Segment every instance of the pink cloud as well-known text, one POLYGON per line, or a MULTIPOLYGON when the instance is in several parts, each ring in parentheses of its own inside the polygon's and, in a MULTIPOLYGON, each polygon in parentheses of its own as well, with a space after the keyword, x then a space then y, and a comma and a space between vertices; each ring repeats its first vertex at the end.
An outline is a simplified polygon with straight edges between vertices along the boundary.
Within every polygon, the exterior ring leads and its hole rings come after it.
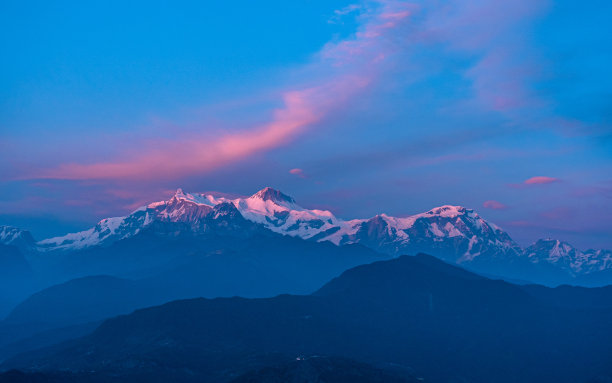
MULTIPOLYGON (((347 39, 325 45, 314 59, 315 77, 310 84, 282 92, 283 106, 273 112, 271 120, 267 123, 238 131, 221 133, 213 137, 194 134, 178 138, 154 140, 118 155, 116 160, 88 164, 78 163, 66 163, 52 169, 28 175, 24 178, 83 180, 94 179, 127 179, 140 180, 173 179, 192 174, 202 174, 262 152, 286 145, 307 129, 320 122, 332 112, 373 82, 393 44, 389 42, 391 31, 410 16, 405 4, 391 1, 381 1, 377 10, 360 19, 362 23, 355 34, 347 39), (341 72, 336 73, 336 67, 343 67, 341 72)), ((346 11, 358 10, 354 7, 346 11)))
POLYGON ((353 69, 372 73, 372 64, 376 64, 383 60, 391 53, 395 51, 398 44, 406 44, 406 41, 396 41, 399 27, 408 22, 410 14, 418 8, 413 4, 394 1, 384 0, 378 2, 379 8, 377 13, 368 15, 366 20, 357 31, 353 37, 335 42, 331 42, 325 45, 319 54, 322 60, 330 62, 333 67, 343 67, 349 69, 354 65, 353 69))
MULTIPOLYGON (((201 137, 194 137, 166 142, 157 142, 141 149, 139 154, 124 159, 120 161, 89 164, 66 164, 37 176, 40 178, 69 179, 120 179, 124 178, 139 179, 173 178, 195 173, 209 171, 227 163, 238 160, 254 153, 281 145, 306 126, 321 119, 321 109, 313 102, 325 89, 321 87, 288 92, 283 95, 284 107, 275 111, 273 120, 269 123, 246 131, 226 134, 211 140, 201 137)), ((339 88, 347 84, 334 84, 339 88)))
POLYGON ((483 207, 489 209, 498 210, 502 210, 507 209, 507 206, 504 204, 500 202, 493 200, 488 200, 483 203, 483 207))
POLYGON ((306 178, 306 176, 303 171, 302 169, 298 168, 294 168, 290 170, 289 173, 297 176, 302 178, 306 178))
POLYGON ((419 5, 393 0, 381 0, 375 2, 349 6, 336 12, 337 17, 355 12, 360 25, 352 36, 326 44, 305 68, 312 79, 303 84, 294 85, 279 94, 283 105, 273 112, 269 122, 233 131, 224 130, 215 134, 179 133, 178 128, 174 129, 174 138, 153 140, 135 147, 127 148, 110 160, 91 163, 64 163, 52 169, 26 174, 25 178, 73 179, 136 179, 141 180, 174 179, 193 174, 203 174, 254 155, 287 145, 309 129, 322 122, 348 101, 376 81, 387 68, 386 64, 399 51, 407 52, 410 44, 428 42, 445 43, 453 50, 466 51, 478 58, 477 63, 465 76, 471 78, 478 99, 485 100, 491 109, 501 111, 520 107, 531 100, 524 87, 524 76, 528 69, 513 64, 518 52, 511 47, 499 48, 498 39, 523 18, 533 15, 541 6, 542 0, 523 0, 510 4, 491 4, 483 0, 451 1, 444 7, 419 5), (409 23, 415 13, 419 13, 416 23, 409 23))
POLYGON ((529 185, 544 184, 548 184, 553 183, 561 181, 560 180, 556 178, 543 176, 536 176, 528 179, 524 181, 524 184, 529 185))

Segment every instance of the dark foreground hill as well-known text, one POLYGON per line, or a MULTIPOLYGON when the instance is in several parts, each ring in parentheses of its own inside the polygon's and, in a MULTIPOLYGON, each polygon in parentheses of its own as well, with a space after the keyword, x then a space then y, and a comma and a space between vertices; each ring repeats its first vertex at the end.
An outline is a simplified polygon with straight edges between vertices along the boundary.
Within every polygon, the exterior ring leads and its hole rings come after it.
POLYGON ((211 237, 199 238, 182 235, 168 237, 146 231, 127 240, 118 242, 105 249, 95 249, 79 255, 100 261, 104 254, 112 254, 117 265, 128 262, 129 257, 136 259, 163 259, 163 268, 143 278, 129 279, 110 276, 89 276, 75 279, 41 290, 18 304, 0 324, 0 360, 19 352, 47 345, 52 330, 57 330, 53 340, 61 340, 60 335, 72 336, 76 332, 59 330, 81 328, 86 324, 122 314, 127 314, 136 309, 162 304, 173 300, 200 297, 270 297, 282 293, 309 294, 348 268, 382 258, 380 254, 359 245, 336 246, 330 243, 317 243, 271 233, 243 238, 222 239, 218 247, 211 246, 211 237))
MULTIPOLYGON (((397 366, 412 371, 432 382, 581 382, 612 377, 612 327, 612 308, 605 290, 594 290, 599 295, 584 305, 561 305, 564 289, 543 292, 481 277, 428 256, 421 255, 414 257, 407 256, 357 267, 347 271, 310 296, 284 295, 267 299, 224 298, 182 300, 142 310, 106 321, 92 335, 47 349, 20 355, 4 363, 3 367, 43 371, 66 371, 114 381, 228 382, 249 372, 305 356, 340 356, 375 365, 397 366)), ((581 290, 577 296, 570 287, 574 300, 589 294, 589 290, 581 290)))

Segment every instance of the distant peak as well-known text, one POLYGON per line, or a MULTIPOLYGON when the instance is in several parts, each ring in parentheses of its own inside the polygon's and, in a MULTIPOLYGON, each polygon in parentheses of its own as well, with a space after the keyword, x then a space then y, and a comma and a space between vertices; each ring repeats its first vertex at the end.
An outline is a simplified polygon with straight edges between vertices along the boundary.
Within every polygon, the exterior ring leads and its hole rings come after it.
POLYGON ((257 198, 265 201, 270 200, 276 202, 295 203, 293 198, 277 190, 269 187, 267 187, 254 194, 251 198, 257 198))
POLYGON ((471 210, 461 206, 445 205, 432 209, 425 214, 429 215, 444 216, 452 216, 463 215, 471 211, 471 210))
POLYGON ((0 225, 0 235, 6 234, 6 235, 10 234, 12 235, 24 233, 27 233, 27 231, 13 226, 5 225, 0 225))
POLYGON ((16 227, 5 225, 0 225, 0 244, 14 244, 22 241, 27 244, 32 244, 35 242, 30 232, 16 227))
POLYGON ((557 239, 551 238, 547 238, 543 239, 538 239, 534 245, 541 245, 558 246, 563 245, 572 246, 568 243, 557 239))
POLYGON ((174 199, 179 200, 185 200, 192 201, 193 203, 194 197, 193 195, 189 193, 185 193, 182 188, 178 188, 175 193, 173 197, 174 199))

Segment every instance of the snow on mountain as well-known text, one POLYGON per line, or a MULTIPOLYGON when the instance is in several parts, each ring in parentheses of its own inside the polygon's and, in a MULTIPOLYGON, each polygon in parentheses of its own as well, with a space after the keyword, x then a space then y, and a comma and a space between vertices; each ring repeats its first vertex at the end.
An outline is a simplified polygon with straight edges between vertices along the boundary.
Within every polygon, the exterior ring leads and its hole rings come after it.
MULTIPOLYGON (((393 256, 426 252, 452 263, 511 262, 520 258, 535 263, 550 263, 575 273, 585 273, 612 268, 612 252, 604 250, 590 250, 581 252, 566 243, 553 240, 542 240, 523 251, 503 230, 479 216, 474 210, 459 206, 445 205, 420 214, 404 217, 394 217, 383 214, 367 219, 344 220, 334 216, 330 211, 304 208, 298 205, 293 198, 271 188, 264 188, 251 196, 238 198, 221 197, 210 194, 186 193, 179 188, 170 200, 147 204, 124 217, 106 218, 91 229, 41 241, 37 243, 40 250, 72 251, 94 246, 105 246, 122 239, 129 238, 154 223, 172 222, 181 223, 195 233, 204 231, 222 217, 226 226, 232 221, 246 220, 264 227, 274 232, 313 241, 329 241, 337 245, 360 244, 393 256)), ((240 223, 236 223, 234 227, 241 228, 240 223)))
POLYGON ((590 264, 596 265, 593 271, 600 271, 608 269, 612 269, 612 250, 598 249, 589 249, 584 252, 586 257, 590 260, 589 263, 590 264))
POLYGON ((337 244, 358 243, 375 248, 380 251, 394 255, 407 253, 412 254, 424 251, 446 260, 459 263, 473 260, 477 257, 483 255, 517 255, 521 252, 520 248, 507 234, 495 225, 488 223, 472 210, 457 206, 444 205, 431 210, 427 212, 403 218, 392 217, 384 214, 378 215, 368 220, 358 220, 352 221, 342 229, 324 238, 337 244))
MULTIPOLYGON (((248 220, 262 225, 274 232, 310 239, 320 233, 342 224, 343 222, 335 217, 331 212, 322 210, 309 210, 298 206, 292 198, 272 188, 265 188, 247 198, 237 198, 233 199, 204 194, 196 194, 184 193, 180 188, 173 198, 184 202, 184 206, 196 206, 201 209, 212 208, 223 203, 234 205, 241 215, 248 220)), ((169 217, 181 218, 190 221, 193 217, 186 217, 183 210, 177 209, 163 201, 152 205, 161 206, 167 206, 166 213, 169 217)))
POLYGON ((81 232, 68 234, 64 236, 46 239, 37 243, 42 250, 57 250, 68 251, 82 249, 93 246, 103 246, 135 235, 154 222, 178 222, 187 224, 192 231, 196 232, 203 229, 210 218, 215 219, 222 215, 232 213, 227 207, 240 213, 241 217, 253 222, 261 224, 269 229, 278 233, 297 235, 304 238, 310 237, 317 228, 327 227, 338 222, 330 212, 304 209, 296 205, 293 199, 271 188, 266 188, 250 197, 233 199, 206 194, 186 193, 179 188, 171 199, 152 203, 139 208, 127 216, 103 219, 92 228, 81 232))
POLYGON ((213 209, 222 204, 233 205, 245 219, 261 225, 274 232, 317 241, 329 241, 339 245, 343 244, 360 243, 392 255, 408 252, 412 253, 421 248, 439 248, 448 252, 448 246, 439 246, 450 238, 452 245, 452 254, 460 250, 461 260, 470 260, 480 255, 492 246, 505 249, 514 249, 518 247, 500 228, 488 223, 472 210, 457 206, 442 206, 421 214, 403 218, 397 218, 382 214, 369 219, 343 220, 336 217, 329 211, 303 208, 296 204, 294 199, 272 188, 264 188, 250 197, 234 199, 207 194, 185 193, 180 188, 170 200, 157 202, 142 207, 127 216, 104 219, 91 229, 37 242, 43 250, 74 250, 111 243, 134 235, 153 222, 181 222, 189 224, 192 230, 197 231, 203 219, 207 218, 213 209))
POLYGON ((612 267, 612 251, 608 250, 597 250, 591 249, 583 252, 575 248, 566 242, 553 239, 541 239, 524 250, 524 254, 534 263, 541 263, 543 262, 555 265, 574 273, 587 273, 604 270, 612 267))
POLYGON ((17 247, 21 249, 26 249, 35 245, 35 241, 30 232, 17 228, 10 226, 0 225, 0 244, 8 245, 12 245, 17 247))
POLYGON ((191 201, 191 195, 185 195, 180 188, 170 200, 152 203, 136 210, 127 216, 121 217, 106 218, 97 223, 93 228, 80 232, 68 234, 64 236, 41 240, 37 244, 41 250, 60 250, 64 251, 77 250, 93 246, 106 245, 135 235, 155 221, 166 222, 183 222, 188 223, 195 228, 202 219, 213 210, 214 204, 207 204, 191 201))

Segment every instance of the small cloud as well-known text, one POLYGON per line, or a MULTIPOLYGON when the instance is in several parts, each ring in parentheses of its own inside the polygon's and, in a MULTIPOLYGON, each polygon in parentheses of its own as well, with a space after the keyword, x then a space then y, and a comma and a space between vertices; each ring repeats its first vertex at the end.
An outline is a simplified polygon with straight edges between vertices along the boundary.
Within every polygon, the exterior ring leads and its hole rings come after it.
POLYGON ((334 13, 338 15, 345 15, 359 10, 362 9, 362 5, 358 4, 351 4, 339 10, 335 10, 334 13))
POLYGON ((547 184, 554 183, 559 181, 561 181, 557 178, 542 176, 536 176, 528 179, 524 181, 524 184, 528 185, 541 184, 547 184))
POLYGON ((306 176, 303 171, 302 169, 298 168, 294 168, 289 171, 290 174, 297 175, 297 176, 302 178, 306 178, 306 176))
POLYGON ((347 15, 352 13, 361 11, 363 7, 362 5, 358 4, 352 4, 340 9, 334 10, 334 14, 328 21, 329 24, 341 24, 342 22, 342 18, 347 15))
POLYGON ((488 200, 483 203, 483 207, 489 209, 498 210, 502 210, 507 209, 507 206, 504 204, 500 202, 493 200, 488 200))

